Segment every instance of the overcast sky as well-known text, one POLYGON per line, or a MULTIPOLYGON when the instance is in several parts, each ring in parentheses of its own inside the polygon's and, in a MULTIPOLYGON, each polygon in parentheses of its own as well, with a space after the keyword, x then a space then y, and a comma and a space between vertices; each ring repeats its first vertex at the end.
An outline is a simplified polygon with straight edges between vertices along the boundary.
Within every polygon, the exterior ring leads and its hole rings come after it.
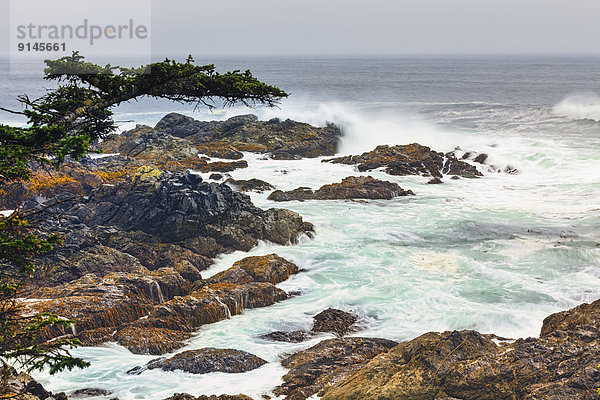
MULTIPOLYGON (((206 55, 307 55, 399 54, 540 53, 600 53, 600 0, 320 0, 152 0, 152 47, 155 55, 201 54, 206 55)), ((2 20, 2 39, 6 48, 7 24, 2 20)), ((6 15, 6 0, 0 0, 0 15, 6 15)), ((112 13, 119 13, 118 8, 110 7, 112 13)))
POLYGON ((191 50, 208 54, 339 54, 458 53, 600 53, 600 0, 315 0, 153 0, 153 47, 155 52, 179 51, 185 54, 191 50))

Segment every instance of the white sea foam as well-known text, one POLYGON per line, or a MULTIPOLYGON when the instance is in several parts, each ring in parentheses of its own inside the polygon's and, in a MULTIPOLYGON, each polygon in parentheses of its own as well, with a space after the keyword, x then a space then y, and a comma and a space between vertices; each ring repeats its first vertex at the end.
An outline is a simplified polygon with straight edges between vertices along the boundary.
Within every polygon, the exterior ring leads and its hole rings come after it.
POLYGON ((553 111, 558 115, 578 120, 586 119, 600 122, 600 97, 597 93, 589 92, 570 95, 554 106, 553 111))

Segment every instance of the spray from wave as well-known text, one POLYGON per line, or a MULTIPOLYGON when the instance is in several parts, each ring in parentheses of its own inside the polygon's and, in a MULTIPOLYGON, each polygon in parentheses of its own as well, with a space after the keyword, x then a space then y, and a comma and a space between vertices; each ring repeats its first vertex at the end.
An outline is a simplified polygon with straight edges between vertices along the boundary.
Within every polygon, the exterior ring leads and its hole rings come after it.
POLYGON ((598 94, 591 92, 581 93, 569 95, 564 99, 553 107, 553 112, 558 115, 576 120, 591 120, 600 122, 600 97, 598 94))

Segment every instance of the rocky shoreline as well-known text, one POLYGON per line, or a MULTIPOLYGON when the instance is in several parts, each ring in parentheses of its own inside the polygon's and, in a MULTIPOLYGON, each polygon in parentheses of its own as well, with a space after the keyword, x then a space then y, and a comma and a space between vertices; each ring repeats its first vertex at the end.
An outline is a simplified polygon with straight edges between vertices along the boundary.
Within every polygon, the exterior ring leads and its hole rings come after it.
MULTIPOLYGON (((70 329, 46 329, 40 341, 66 336, 76 337, 91 347, 114 341, 136 354, 174 355, 156 358, 127 372, 134 375, 153 369, 201 374, 213 372, 239 373, 262 367, 267 361, 241 350, 207 348, 178 352, 201 326, 227 319, 253 308, 267 307, 291 297, 276 285, 301 272, 300 266, 275 254, 242 258, 227 269, 205 280, 202 275, 217 256, 235 251, 249 251, 261 241, 293 246, 303 236, 314 237, 314 226, 294 211, 276 208, 264 210, 255 206, 244 191, 270 191, 270 201, 312 201, 370 199, 388 200, 400 196, 415 196, 411 190, 368 176, 352 176, 317 189, 302 187, 285 192, 264 181, 227 179, 222 174, 249 166, 243 152, 254 152, 283 161, 336 155, 342 131, 333 125, 320 128, 289 120, 260 121, 253 115, 238 116, 222 122, 203 122, 178 114, 168 114, 155 127, 141 126, 120 135, 112 135, 96 145, 111 156, 67 162, 59 172, 36 167, 33 182, 3 186, 0 207, 43 211, 36 228, 41 236, 55 231, 66 238, 65 244, 37 261, 41 267, 24 304, 26 312, 51 312, 76 321, 70 329), (198 173, 214 172, 210 179, 224 183, 206 182, 198 173)), ((301 351, 282 357, 281 364, 289 370, 273 394, 289 400, 302 400, 317 394, 325 399, 592 399, 600 382, 600 301, 546 317, 539 338, 508 340, 470 330, 424 334, 412 340, 400 343, 383 338, 356 337, 360 330, 356 316, 343 310, 329 309, 315 315, 311 330, 277 331, 263 336, 264 340, 299 343, 327 334, 336 335, 301 351)), ((431 178, 430 183, 442 183, 441 178, 480 178, 488 156, 482 153, 444 154, 415 143, 410 145, 382 146, 364 154, 321 160, 327 162, 350 165, 362 173, 379 169, 393 176, 416 175, 431 178)), ((11 393, 21 400, 66 399, 66 394, 53 395, 27 375, 5 367, 1 377, 0 396, 11 393)), ((174 394, 169 400, 238 400, 250 398, 243 395, 201 396, 174 394)), ((111 395, 84 387, 81 392, 68 394, 71 399, 111 395)))

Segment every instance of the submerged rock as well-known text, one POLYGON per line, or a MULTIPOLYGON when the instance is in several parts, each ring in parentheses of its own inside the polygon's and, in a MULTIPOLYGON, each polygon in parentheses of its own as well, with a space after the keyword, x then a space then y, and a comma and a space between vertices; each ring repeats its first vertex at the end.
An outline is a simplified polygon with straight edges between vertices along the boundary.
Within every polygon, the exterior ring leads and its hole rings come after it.
POLYGON ((274 186, 265 181, 258 179, 253 178, 249 180, 236 180, 232 178, 228 178, 225 182, 235 187, 239 191, 244 192, 251 191, 255 191, 261 193, 267 190, 271 190, 275 188, 274 186))
POLYGON ((252 354, 240 350, 230 349, 202 348, 202 349, 186 351, 175 355, 169 358, 159 358, 151 361, 142 367, 136 367, 126 373, 131 374, 139 374, 146 370, 159 369, 166 371, 174 371, 179 370, 194 374, 204 374, 214 372, 237 373, 245 372, 253 370, 267 363, 266 361, 252 354))
POLYGON ((357 331, 355 324, 357 320, 356 316, 341 310, 330 308, 321 312, 313 317, 313 328, 309 331, 304 331, 300 330, 294 331, 277 331, 267 334, 261 337, 269 340, 296 343, 304 341, 309 339, 320 333, 333 333, 339 337, 342 337, 349 333, 357 331))
POLYGON ((306 399, 314 394, 320 393, 333 383, 348 376, 377 355, 386 352, 398 343, 383 339, 361 338, 341 338, 323 341, 310 348, 287 357, 282 360, 282 365, 290 370, 283 378, 284 383, 273 391, 278 396, 286 396, 285 399, 292 400, 306 399))
POLYGON ((275 191, 269 195, 268 199, 273 201, 312 200, 358 199, 389 199, 399 196, 415 195, 412 191, 403 189, 395 183, 380 180, 370 177, 356 177, 352 176, 343 179, 341 183, 337 183, 326 185, 315 191, 304 187, 298 188, 291 191, 284 192, 280 190, 275 191))
POLYGON ((373 151, 357 155, 340 157, 322 161, 327 162, 356 165, 359 171, 368 171, 383 167, 385 172, 391 175, 420 175, 441 178, 443 174, 473 178, 483 176, 473 165, 457 159, 453 154, 445 154, 433 151, 428 147, 413 143, 414 144, 392 146, 384 145, 378 146, 373 151))
POLYGON ((582 400, 597 397, 596 390, 600 384, 600 373, 597 367, 600 356, 600 300, 590 304, 585 304, 571 310, 551 315, 544 322, 540 338, 531 338, 496 344, 491 335, 483 335, 474 331, 458 331, 439 333, 427 333, 415 339, 400 344, 388 353, 374 359, 350 376, 336 384, 324 394, 323 400, 358 398, 367 400, 456 398, 469 400, 482 399, 563 399, 582 400))
POLYGON ((222 395, 218 396, 214 395, 208 396, 204 395, 198 396, 193 396, 186 393, 177 393, 172 396, 163 400, 254 400, 248 396, 242 395, 222 395))
POLYGON ((79 389, 74 391, 70 396, 72 398, 85 398, 89 397, 108 396, 112 394, 113 392, 109 390, 97 388, 82 388, 84 389, 79 389))

